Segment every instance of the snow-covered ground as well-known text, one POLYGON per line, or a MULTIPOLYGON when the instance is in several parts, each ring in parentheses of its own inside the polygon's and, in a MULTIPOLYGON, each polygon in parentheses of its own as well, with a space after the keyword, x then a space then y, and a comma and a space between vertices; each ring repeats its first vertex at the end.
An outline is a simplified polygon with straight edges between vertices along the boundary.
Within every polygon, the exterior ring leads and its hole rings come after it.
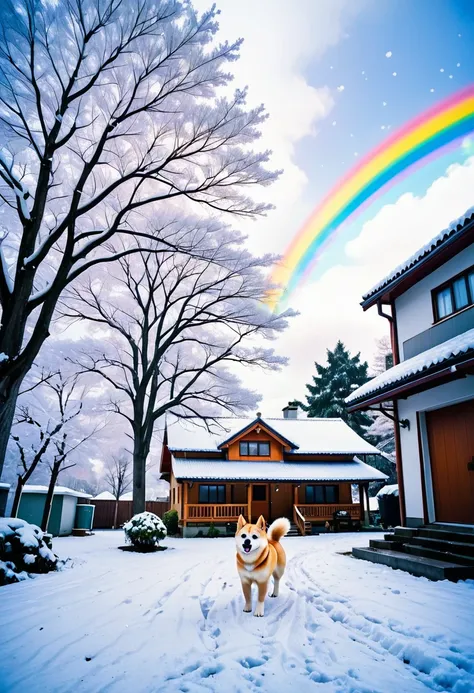
POLYGON ((310 691, 365 693, 413 693, 430 690, 470 693, 474 690, 474 583, 434 583, 341 554, 355 545, 367 545, 370 534, 325 535, 283 540, 290 561, 277 599, 268 599, 263 620, 242 612, 243 600, 234 562, 233 539, 210 539, 166 540, 167 551, 149 555, 120 552, 116 547, 123 542, 123 532, 103 531, 90 538, 56 538, 53 549, 62 557, 71 556, 75 563, 73 568, 0 589, 0 691, 9 693, 154 692, 240 692, 303 693, 310 691))

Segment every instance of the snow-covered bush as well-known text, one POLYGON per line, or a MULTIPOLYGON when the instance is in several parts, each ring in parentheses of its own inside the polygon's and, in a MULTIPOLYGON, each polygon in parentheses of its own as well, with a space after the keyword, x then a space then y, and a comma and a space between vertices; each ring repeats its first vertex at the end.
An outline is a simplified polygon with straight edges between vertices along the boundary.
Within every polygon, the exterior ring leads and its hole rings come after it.
POLYGON ((160 518, 155 514, 148 512, 144 512, 136 515, 128 522, 124 526, 126 538, 132 545, 142 547, 146 546, 150 547, 159 545, 159 541, 165 538, 167 534, 166 527, 160 518))
POLYGON ((58 559, 51 549, 51 536, 45 533, 38 527, 18 518, 0 518, 0 586, 26 579, 30 573, 44 573, 58 569, 58 559))

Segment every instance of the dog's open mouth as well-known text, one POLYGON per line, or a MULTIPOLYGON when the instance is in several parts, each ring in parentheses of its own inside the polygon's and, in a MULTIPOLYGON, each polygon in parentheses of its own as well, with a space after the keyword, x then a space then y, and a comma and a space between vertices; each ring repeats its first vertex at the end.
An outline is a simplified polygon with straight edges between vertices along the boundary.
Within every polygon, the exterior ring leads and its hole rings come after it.
POLYGON ((243 549, 245 553, 249 553, 251 551, 251 547, 250 546, 247 546, 243 547, 243 549))

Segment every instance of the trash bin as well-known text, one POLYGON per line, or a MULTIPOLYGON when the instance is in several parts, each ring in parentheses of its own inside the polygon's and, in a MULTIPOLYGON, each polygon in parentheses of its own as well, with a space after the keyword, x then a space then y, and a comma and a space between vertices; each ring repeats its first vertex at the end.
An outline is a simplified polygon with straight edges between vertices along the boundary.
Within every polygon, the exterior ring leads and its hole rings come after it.
POLYGON ((94 513, 95 509, 95 505, 91 504, 77 504, 76 509, 75 521, 75 525, 74 529, 83 530, 89 531, 92 530, 94 513))
POLYGON ((379 505, 380 521, 383 528, 394 527, 400 525, 400 512, 398 486, 395 485, 384 487, 377 495, 379 505))

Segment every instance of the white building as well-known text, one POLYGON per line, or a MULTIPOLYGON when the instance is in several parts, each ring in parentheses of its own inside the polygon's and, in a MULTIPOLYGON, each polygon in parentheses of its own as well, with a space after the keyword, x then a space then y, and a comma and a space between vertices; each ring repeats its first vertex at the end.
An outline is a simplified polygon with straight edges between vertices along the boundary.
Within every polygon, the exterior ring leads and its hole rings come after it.
POLYGON ((413 527, 432 522, 474 524, 474 206, 362 297, 363 310, 377 305, 379 314, 390 321, 394 366, 355 391, 346 401, 349 411, 384 408, 396 421, 396 443, 402 524, 413 527))

